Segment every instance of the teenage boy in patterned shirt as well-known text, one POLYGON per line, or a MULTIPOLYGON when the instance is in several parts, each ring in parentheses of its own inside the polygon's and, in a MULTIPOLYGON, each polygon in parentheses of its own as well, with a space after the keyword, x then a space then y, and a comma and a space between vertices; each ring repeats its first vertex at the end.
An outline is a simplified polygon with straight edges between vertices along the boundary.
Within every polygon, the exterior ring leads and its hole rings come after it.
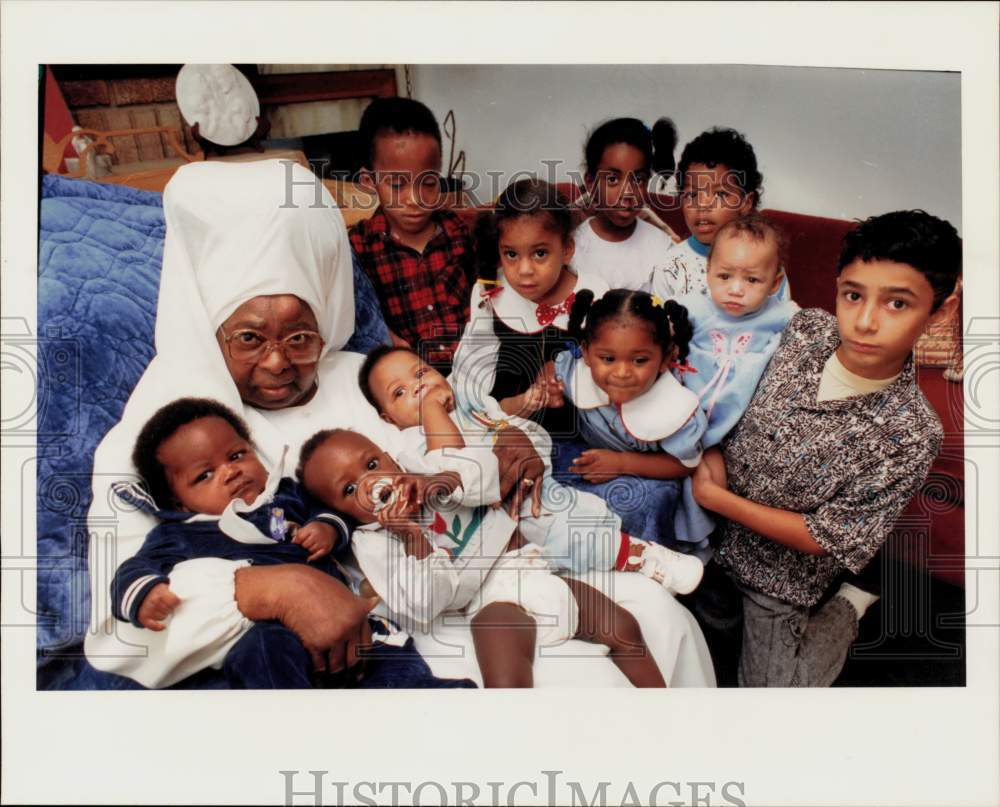
POLYGON ((441 138, 438 124, 428 107, 410 98, 374 99, 362 116, 360 131, 365 166, 360 175, 361 184, 377 192, 379 207, 370 219, 360 222, 350 234, 352 246, 375 289, 395 344, 412 348, 446 374, 469 314, 470 280, 472 273, 472 240, 466 225, 454 214, 444 208, 440 173, 442 162, 441 138))
POLYGON ((877 596, 846 583, 821 607, 815 608, 841 571, 860 572, 886 539, 899 515, 924 480, 944 438, 940 421, 915 382, 912 347, 929 323, 948 317, 959 304, 954 290, 961 271, 961 241, 953 226, 922 211, 901 211, 870 218, 845 236, 838 268, 836 318, 819 309, 801 311, 791 321, 745 415, 718 450, 707 452, 693 479, 694 495, 702 506, 723 516, 717 559, 743 595, 743 642, 739 670, 740 686, 828 686, 838 677, 858 629, 858 621, 877 596))

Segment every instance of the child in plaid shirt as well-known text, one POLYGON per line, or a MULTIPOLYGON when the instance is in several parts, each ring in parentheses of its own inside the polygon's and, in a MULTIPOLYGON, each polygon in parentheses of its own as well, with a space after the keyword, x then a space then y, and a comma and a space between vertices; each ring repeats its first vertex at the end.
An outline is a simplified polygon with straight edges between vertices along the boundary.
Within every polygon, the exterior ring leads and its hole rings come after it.
POLYGON ((431 110, 419 102, 404 97, 373 100, 363 114, 360 127, 365 164, 360 176, 361 184, 377 192, 379 207, 371 218, 358 224, 350 235, 353 250, 375 287, 383 314, 395 344, 408 346, 420 352, 426 359, 447 372, 469 313, 472 242, 467 228, 457 216, 443 207, 440 172, 442 159, 440 130, 431 110))
POLYGON ((698 503, 724 517, 717 559, 743 594, 743 641, 738 678, 742 686, 828 686, 838 677, 858 630, 858 621, 878 597, 846 582, 820 607, 816 608, 843 571, 861 572, 887 538, 897 518, 925 478, 944 438, 940 420, 916 384, 912 355, 914 342, 932 321, 948 317, 959 303, 954 291, 961 269, 961 240, 952 225, 921 211, 902 211, 871 218, 846 235, 838 267, 836 318, 819 309, 803 310, 791 320, 744 416, 718 449, 708 450, 692 481, 698 503))

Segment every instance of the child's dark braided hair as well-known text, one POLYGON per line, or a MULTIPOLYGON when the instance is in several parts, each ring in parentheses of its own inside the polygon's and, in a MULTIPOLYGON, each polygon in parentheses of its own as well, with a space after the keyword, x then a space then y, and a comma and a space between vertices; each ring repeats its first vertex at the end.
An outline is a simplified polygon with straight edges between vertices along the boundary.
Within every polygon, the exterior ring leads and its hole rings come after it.
POLYGON ((584 289, 577 293, 569 318, 569 333, 583 344, 591 342, 601 326, 607 321, 631 318, 644 322, 652 328, 656 343, 660 345, 666 357, 671 357, 680 363, 686 359, 693 330, 686 308, 673 300, 667 300, 661 305, 656 305, 652 296, 646 292, 621 289, 612 290, 595 301, 592 290, 584 289))
POLYGON ((573 228, 572 214, 562 194, 550 183, 534 178, 527 178, 509 184, 497 200, 493 210, 481 213, 475 222, 474 233, 477 276, 485 280, 496 280, 499 261, 499 243, 501 230, 504 223, 524 216, 545 216, 546 228, 560 235, 564 243, 570 238, 573 228))
POLYGON ((643 154, 646 167, 653 173, 668 176, 673 175, 675 168, 674 152, 677 142, 676 127, 671 119, 666 117, 658 119, 651 130, 641 120, 634 118, 617 118, 604 122, 591 132, 584 147, 585 166, 587 175, 591 178, 595 177, 606 149, 617 144, 624 144, 634 147, 643 154))

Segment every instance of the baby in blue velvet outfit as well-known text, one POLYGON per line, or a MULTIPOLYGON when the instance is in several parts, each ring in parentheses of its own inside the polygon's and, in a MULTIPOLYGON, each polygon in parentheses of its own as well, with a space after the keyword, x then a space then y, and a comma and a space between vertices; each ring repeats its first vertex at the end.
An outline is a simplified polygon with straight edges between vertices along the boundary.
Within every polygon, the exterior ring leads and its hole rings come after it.
POLYGON ((246 424, 225 406, 211 399, 181 398, 160 409, 145 425, 137 440, 132 459, 144 481, 146 489, 130 484, 115 485, 117 496, 157 516, 161 522, 148 536, 137 554, 120 565, 112 581, 112 604, 116 617, 152 631, 164 629, 163 621, 181 604, 170 588, 169 574, 175 564, 193 557, 219 557, 249 560, 254 563, 316 563, 330 573, 329 554, 337 546, 347 546, 351 529, 339 514, 314 508, 294 480, 269 475, 254 451, 246 424))

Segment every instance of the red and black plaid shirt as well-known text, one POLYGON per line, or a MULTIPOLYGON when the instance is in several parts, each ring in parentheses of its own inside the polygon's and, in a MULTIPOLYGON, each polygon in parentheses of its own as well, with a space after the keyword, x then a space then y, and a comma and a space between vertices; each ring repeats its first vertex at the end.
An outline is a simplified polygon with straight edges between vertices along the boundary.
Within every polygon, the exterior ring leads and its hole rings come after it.
POLYGON ((351 244, 362 266, 374 285, 388 326, 433 362, 450 363, 465 325, 469 318, 470 278, 472 274, 473 244, 468 228, 456 214, 445 210, 435 212, 433 219, 439 228, 421 254, 394 241, 390 236, 389 223, 380 207, 370 219, 359 222, 350 234, 351 244))

